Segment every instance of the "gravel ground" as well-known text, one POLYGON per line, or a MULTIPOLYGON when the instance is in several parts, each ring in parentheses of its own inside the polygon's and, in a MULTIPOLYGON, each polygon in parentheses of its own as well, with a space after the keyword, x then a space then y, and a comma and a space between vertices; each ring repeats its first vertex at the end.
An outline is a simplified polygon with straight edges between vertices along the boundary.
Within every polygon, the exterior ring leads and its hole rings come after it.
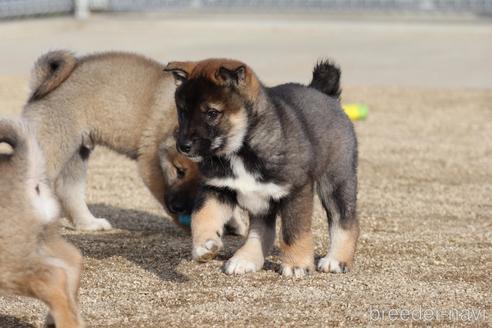
MULTIPOLYGON (((137 174, 135 163, 104 149, 97 149, 90 164, 88 200, 97 216, 108 218, 117 229, 102 233, 81 233, 63 229, 64 236, 82 250, 85 258, 81 292, 81 309, 89 327, 246 326, 370 326, 403 325, 490 326, 491 306, 492 150, 492 94, 490 90, 393 88, 389 87, 346 87, 343 95, 346 102, 360 101, 370 105, 370 114, 366 121, 356 123, 360 147, 360 167, 359 214, 362 230, 354 272, 342 275, 316 273, 301 280, 282 278, 276 271, 279 265, 277 249, 262 272, 232 278, 220 272, 222 264, 241 243, 237 237, 227 237, 225 249, 218 259, 207 264, 198 264, 191 261, 190 238, 174 226, 145 189, 137 174)), ((41 325, 46 309, 39 301, 14 297, 1 297, 0 302, 0 327, 29 327, 41 325)), ((26 96, 27 81, 21 78, 0 77, 0 113, 17 112, 26 96)), ((327 247, 326 220, 317 203, 314 224, 317 256, 323 256, 327 247)))

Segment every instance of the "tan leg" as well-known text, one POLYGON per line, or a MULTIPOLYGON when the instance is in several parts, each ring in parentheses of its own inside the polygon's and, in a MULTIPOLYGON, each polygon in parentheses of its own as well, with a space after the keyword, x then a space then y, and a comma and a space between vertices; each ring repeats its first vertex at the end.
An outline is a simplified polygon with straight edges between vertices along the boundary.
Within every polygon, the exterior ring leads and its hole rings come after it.
POLYGON ((354 221, 351 226, 344 228, 339 222, 333 222, 330 226, 330 245, 328 254, 318 262, 318 269, 323 272, 342 273, 352 270, 355 251, 359 233, 358 223, 354 221))
POLYGON ((18 280, 18 284, 23 287, 24 292, 21 294, 37 298, 47 304, 50 310, 50 314, 57 328, 79 328, 85 326, 79 315, 78 305, 70 289, 69 276, 71 275, 67 271, 65 262, 60 259, 49 258, 43 260, 34 273, 23 277, 18 280))
POLYGON ((311 225, 313 209, 313 188, 312 184, 308 184, 299 191, 289 196, 284 202, 281 209, 282 229, 282 240, 281 244, 282 254, 282 275, 301 277, 314 270, 314 246, 311 225))
POLYGON ((356 214, 356 182, 352 179, 345 182, 334 188, 321 188, 319 195, 323 205, 326 211, 329 225, 330 243, 328 254, 318 262, 318 270, 322 272, 341 273, 345 273, 351 270, 353 266, 354 258, 359 232, 359 225, 356 214))
POLYGON ((233 206, 230 204, 222 202, 213 196, 209 196, 198 210, 193 213, 191 226, 192 228, 193 250, 192 254, 194 260, 201 262, 205 262, 213 259, 222 248, 223 246, 221 238, 222 236, 224 224, 230 219, 233 213, 233 206))
POLYGON ((81 230, 93 231, 100 230, 107 230, 111 229, 110 223, 105 218, 95 218, 90 211, 85 201, 87 163, 77 153, 66 165, 63 169, 61 175, 57 178, 56 185, 56 193, 60 200, 65 213, 73 223, 76 229, 81 230))
POLYGON ((314 246, 312 234, 310 232, 298 237, 292 245, 288 245, 281 241, 282 259, 282 275, 287 276, 292 276, 301 277, 308 273, 312 272, 314 269, 314 246))
POLYGON ((74 246, 68 242, 64 240, 61 236, 55 236, 46 242, 46 247, 51 256, 58 259, 62 260, 67 268, 67 280, 69 285, 70 291, 77 302, 78 302, 78 295, 80 284, 80 276, 82 268, 82 256, 79 250, 74 246))
MULTIPOLYGON (((45 242, 41 250, 42 253, 45 257, 47 263, 63 269, 65 272, 68 292, 75 303, 75 306, 78 307, 78 298, 80 283, 80 277, 82 266, 82 256, 79 250, 60 236, 56 225, 53 225, 49 227, 48 226, 45 234, 45 242)), ((50 312, 46 320, 46 325, 49 327, 55 325, 55 320, 50 312)))
POLYGON ((250 223, 248 236, 243 246, 235 253, 233 257, 226 262, 224 266, 224 271, 228 274, 242 274, 250 272, 255 272, 261 269, 263 266, 265 258, 271 251, 275 238, 275 229, 276 213, 274 212, 266 215, 256 216, 250 216, 250 223))

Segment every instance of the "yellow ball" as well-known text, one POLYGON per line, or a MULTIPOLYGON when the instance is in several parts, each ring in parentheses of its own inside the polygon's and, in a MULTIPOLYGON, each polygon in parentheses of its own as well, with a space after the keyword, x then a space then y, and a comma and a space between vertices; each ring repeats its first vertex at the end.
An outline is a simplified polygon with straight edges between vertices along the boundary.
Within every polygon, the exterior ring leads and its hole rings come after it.
POLYGON ((368 108, 366 105, 362 104, 346 104, 342 106, 345 112, 351 120, 363 120, 367 117, 368 113, 368 108))

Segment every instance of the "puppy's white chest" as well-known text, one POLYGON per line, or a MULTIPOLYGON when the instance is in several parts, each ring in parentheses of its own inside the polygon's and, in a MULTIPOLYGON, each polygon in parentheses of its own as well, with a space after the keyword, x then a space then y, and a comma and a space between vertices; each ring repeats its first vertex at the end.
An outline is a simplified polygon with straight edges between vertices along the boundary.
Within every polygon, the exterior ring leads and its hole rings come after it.
POLYGON ((248 210, 253 214, 260 214, 269 209, 270 199, 277 200, 287 195, 289 190, 289 186, 280 185, 270 182, 266 183, 259 181, 259 175, 256 173, 247 171, 242 160, 236 156, 232 156, 230 159, 231 167, 235 177, 221 178, 216 178, 210 179, 207 183, 210 185, 218 187, 226 187, 235 190, 237 193, 237 200, 240 206, 248 210))

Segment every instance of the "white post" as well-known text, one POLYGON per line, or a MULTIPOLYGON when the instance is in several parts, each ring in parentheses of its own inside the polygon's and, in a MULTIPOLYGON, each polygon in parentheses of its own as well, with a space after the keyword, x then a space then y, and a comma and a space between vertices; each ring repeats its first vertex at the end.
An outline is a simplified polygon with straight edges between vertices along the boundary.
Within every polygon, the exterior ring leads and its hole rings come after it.
POLYGON ((74 0, 75 2, 75 17, 78 19, 87 19, 89 16, 89 0, 74 0))
POLYGON ((190 5, 190 7, 195 9, 200 8, 203 6, 202 1, 200 0, 193 0, 190 5))

